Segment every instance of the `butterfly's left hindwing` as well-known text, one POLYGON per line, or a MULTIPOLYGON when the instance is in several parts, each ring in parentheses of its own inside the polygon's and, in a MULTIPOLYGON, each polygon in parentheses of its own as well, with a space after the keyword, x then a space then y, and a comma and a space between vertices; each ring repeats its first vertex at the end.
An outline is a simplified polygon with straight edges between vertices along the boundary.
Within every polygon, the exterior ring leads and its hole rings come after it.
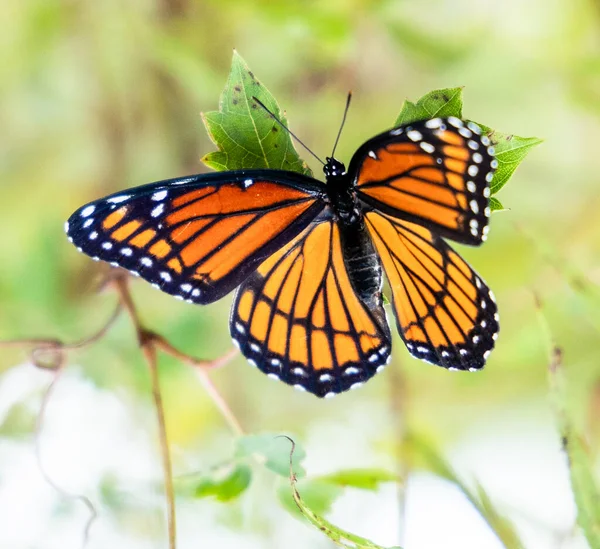
POLYGON ((324 186, 315 180, 296 173, 270 170, 250 170, 246 171, 208 174, 164 181, 132 189, 88 204, 74 213, 66 224, 67 235, 80 250, 93 257, 127 269, 168 293, 191 302, 205 304, 219 299, 237 286, 266 258, 301 232, 324 207, 324 186))
POLYGON ((443 240, 424 227, 374 212, 366 212, 365 217, 367 226, 380 257, 393 294, 393 308, 397 321, 399 332, 409 351, 415 357, 449 369, 476 370, 481 369, 494 346, 499 329, 497 309, 494 296, 485 283, 456 252, 449 247, 443 240))
POLYGON ((391 349, 390 335, 381 301, 368 307, 359 299, 350 281, 343 254, 339 228, 333 219, 321 219, 310 226, 293 241, 265 261, 238 289, 232 310, 230 326, 233 339, 250 362, 271 377, 276 378, 321 397, 332 395, 360 385, 371 377, 388 362, 391 349))

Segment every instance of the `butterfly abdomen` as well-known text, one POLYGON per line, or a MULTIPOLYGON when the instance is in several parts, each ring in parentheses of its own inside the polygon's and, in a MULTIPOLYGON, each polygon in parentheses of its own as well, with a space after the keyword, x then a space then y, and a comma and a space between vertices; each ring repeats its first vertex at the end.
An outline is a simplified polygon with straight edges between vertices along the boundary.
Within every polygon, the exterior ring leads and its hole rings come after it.
POLYGON ((362 219, 350 225, 340 225, 340 233, 345 265, 353 288, 359 297, 369 308, 374 309, 381 306, 382 300, 381 290, 382 286, 382 268, 378 257, 365 225, 362 219))

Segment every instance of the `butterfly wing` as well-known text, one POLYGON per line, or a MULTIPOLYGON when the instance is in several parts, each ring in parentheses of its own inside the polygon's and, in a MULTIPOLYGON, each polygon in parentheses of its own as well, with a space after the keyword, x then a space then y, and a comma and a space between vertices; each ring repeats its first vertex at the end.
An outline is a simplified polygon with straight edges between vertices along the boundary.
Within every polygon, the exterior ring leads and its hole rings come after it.
POLYGON ((490 190, 489 186, 497 163, 489 140, 476 124, 451 117, 447 119, 438 118, 393 129, 369 140, 354 154, 349 169, 361 200, 369 206, 392 216, 421 224, 441 235, 466 244, 477 245, 486 239, 490 212, 489 202, 490 190))
POLYGON ((391 348, 390 335, 380 297, 378 302, 368 307, 363 304, 352 287, 344 261, 339 228, 325 211, 318 221, 312 224, 294 240, 266 260, 238 289, 232 310, 230 329, 234 341, 251 363, 270 376, 323 398, 357 386, 371 377, 388 362, 391 348))
POLYGON ((274 170, 239 171, 199 175, 154 183, 109 196, 82 207, 71 216, 66 225, 67 236, 81 251, 93 257, 127 269, 168 293, 195 303, 210 303, 222 297, 242 282, 263 260, 300 233, 324 207, 325 188, 320 182, 296 173, 274 170))
POLYGON ((439 237, 420 225, 400 220, 372 211, 365 214, 366 223, 380 257, 393 294, 393 307, 396 317, 399 331, 410 353, 417 358, 448 368, 471 370, 482 368, 494 345, 499 329, 497 309, 493 295, 482 279, 470 268, 468 264, 439 237))

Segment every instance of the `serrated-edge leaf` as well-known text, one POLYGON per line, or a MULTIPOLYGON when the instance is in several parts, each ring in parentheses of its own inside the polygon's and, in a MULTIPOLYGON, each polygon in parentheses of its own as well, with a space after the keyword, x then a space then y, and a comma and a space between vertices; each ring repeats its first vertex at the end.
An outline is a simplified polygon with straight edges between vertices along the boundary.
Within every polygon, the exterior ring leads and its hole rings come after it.
POLYGON ((311 171, 299 156, 289 134, 261 107, 252 98, 257 97, 287 127, 287 120, 274 97, 259 81, 239 54, 234 50, 231 69, 228 79, 219 101, 219 110, 202 113, 202 119, 209 136, 218 149, 204 156, 201 161, 215 170, 257 169, 262 168, 283 169, 311 175, 311 171))
POLYGON ((485 125, 478 123, 485 135, 489 137, 492 144, 494 146, 496 159, 498 160, 498 167, 490 184, 490 189, 492 196, 500 191, 506 184, 512 176, 518 166, 525 158, 532 148, 542 143, 542 139, 535 137, 523 137, 512 134, 508 134, 496 131, 485 125))
POLYGON ((367 490, 376 490, 380 484, 392 482, 399 482, 400 480, 397 474, 391 472, 383 469, 346 469, 317 477, 318 481, 334 484, 340 486, 357 488, 367 490))
POLYGON ((463 87, 433 90, 422 97, 415 103, 406 100, 403 105, 399 114, 393 126, 399 126, 433 118, 454 116, 458 118, 462 118, 462 110, 463 104, 462 95, 463 87))
POLYGON ((566 396, 564 375, 562 363, 562 352, 554 347, 550 367, 550 375, 551 395, 560 433, 563 441, 563 446, 568 458, 568 463, 572 488, 577 509, 577 522, 582 529, 591 549, 600 549, 600 491, 597 481, 594 476, 593 462, 583 438, 574 428, 566 410, 566 396))
POLYGON ((494 197, 490 197, 489 201, 490 207, 492 212, 498 212, 507 211, 511 210, 509 208, 505 208, 502 204, 498 199, 494 197))

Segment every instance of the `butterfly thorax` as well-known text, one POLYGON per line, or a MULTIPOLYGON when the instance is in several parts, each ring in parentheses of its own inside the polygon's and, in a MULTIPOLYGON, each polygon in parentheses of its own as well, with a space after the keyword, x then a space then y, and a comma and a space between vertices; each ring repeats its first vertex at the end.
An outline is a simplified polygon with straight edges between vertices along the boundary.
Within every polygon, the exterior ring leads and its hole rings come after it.
POLYGON ((352 184, 351 180, 346 171, 345 165, 334 158, 327 157, 325 165, 323 169, 327 182, 327 190, 330 201, 331 207, 340 223, 347 226, 357 224, 361 219, 361 211, 357 196, 352 184))
MULTIPOLYGON (((381 295, 382 277, 381 267, 365 225, 359 201, 351 179, 346 172, 344 164, 328 156, 324 171, 327 181, 327 190, 331 206, 339 227, 344 260, 351 283, 355 291, 362 301, 372 310, 376 310, 381 307, 382 299, 381 295)), ((379 322, 384 323, 384 318, 376 318, 379 322)))

